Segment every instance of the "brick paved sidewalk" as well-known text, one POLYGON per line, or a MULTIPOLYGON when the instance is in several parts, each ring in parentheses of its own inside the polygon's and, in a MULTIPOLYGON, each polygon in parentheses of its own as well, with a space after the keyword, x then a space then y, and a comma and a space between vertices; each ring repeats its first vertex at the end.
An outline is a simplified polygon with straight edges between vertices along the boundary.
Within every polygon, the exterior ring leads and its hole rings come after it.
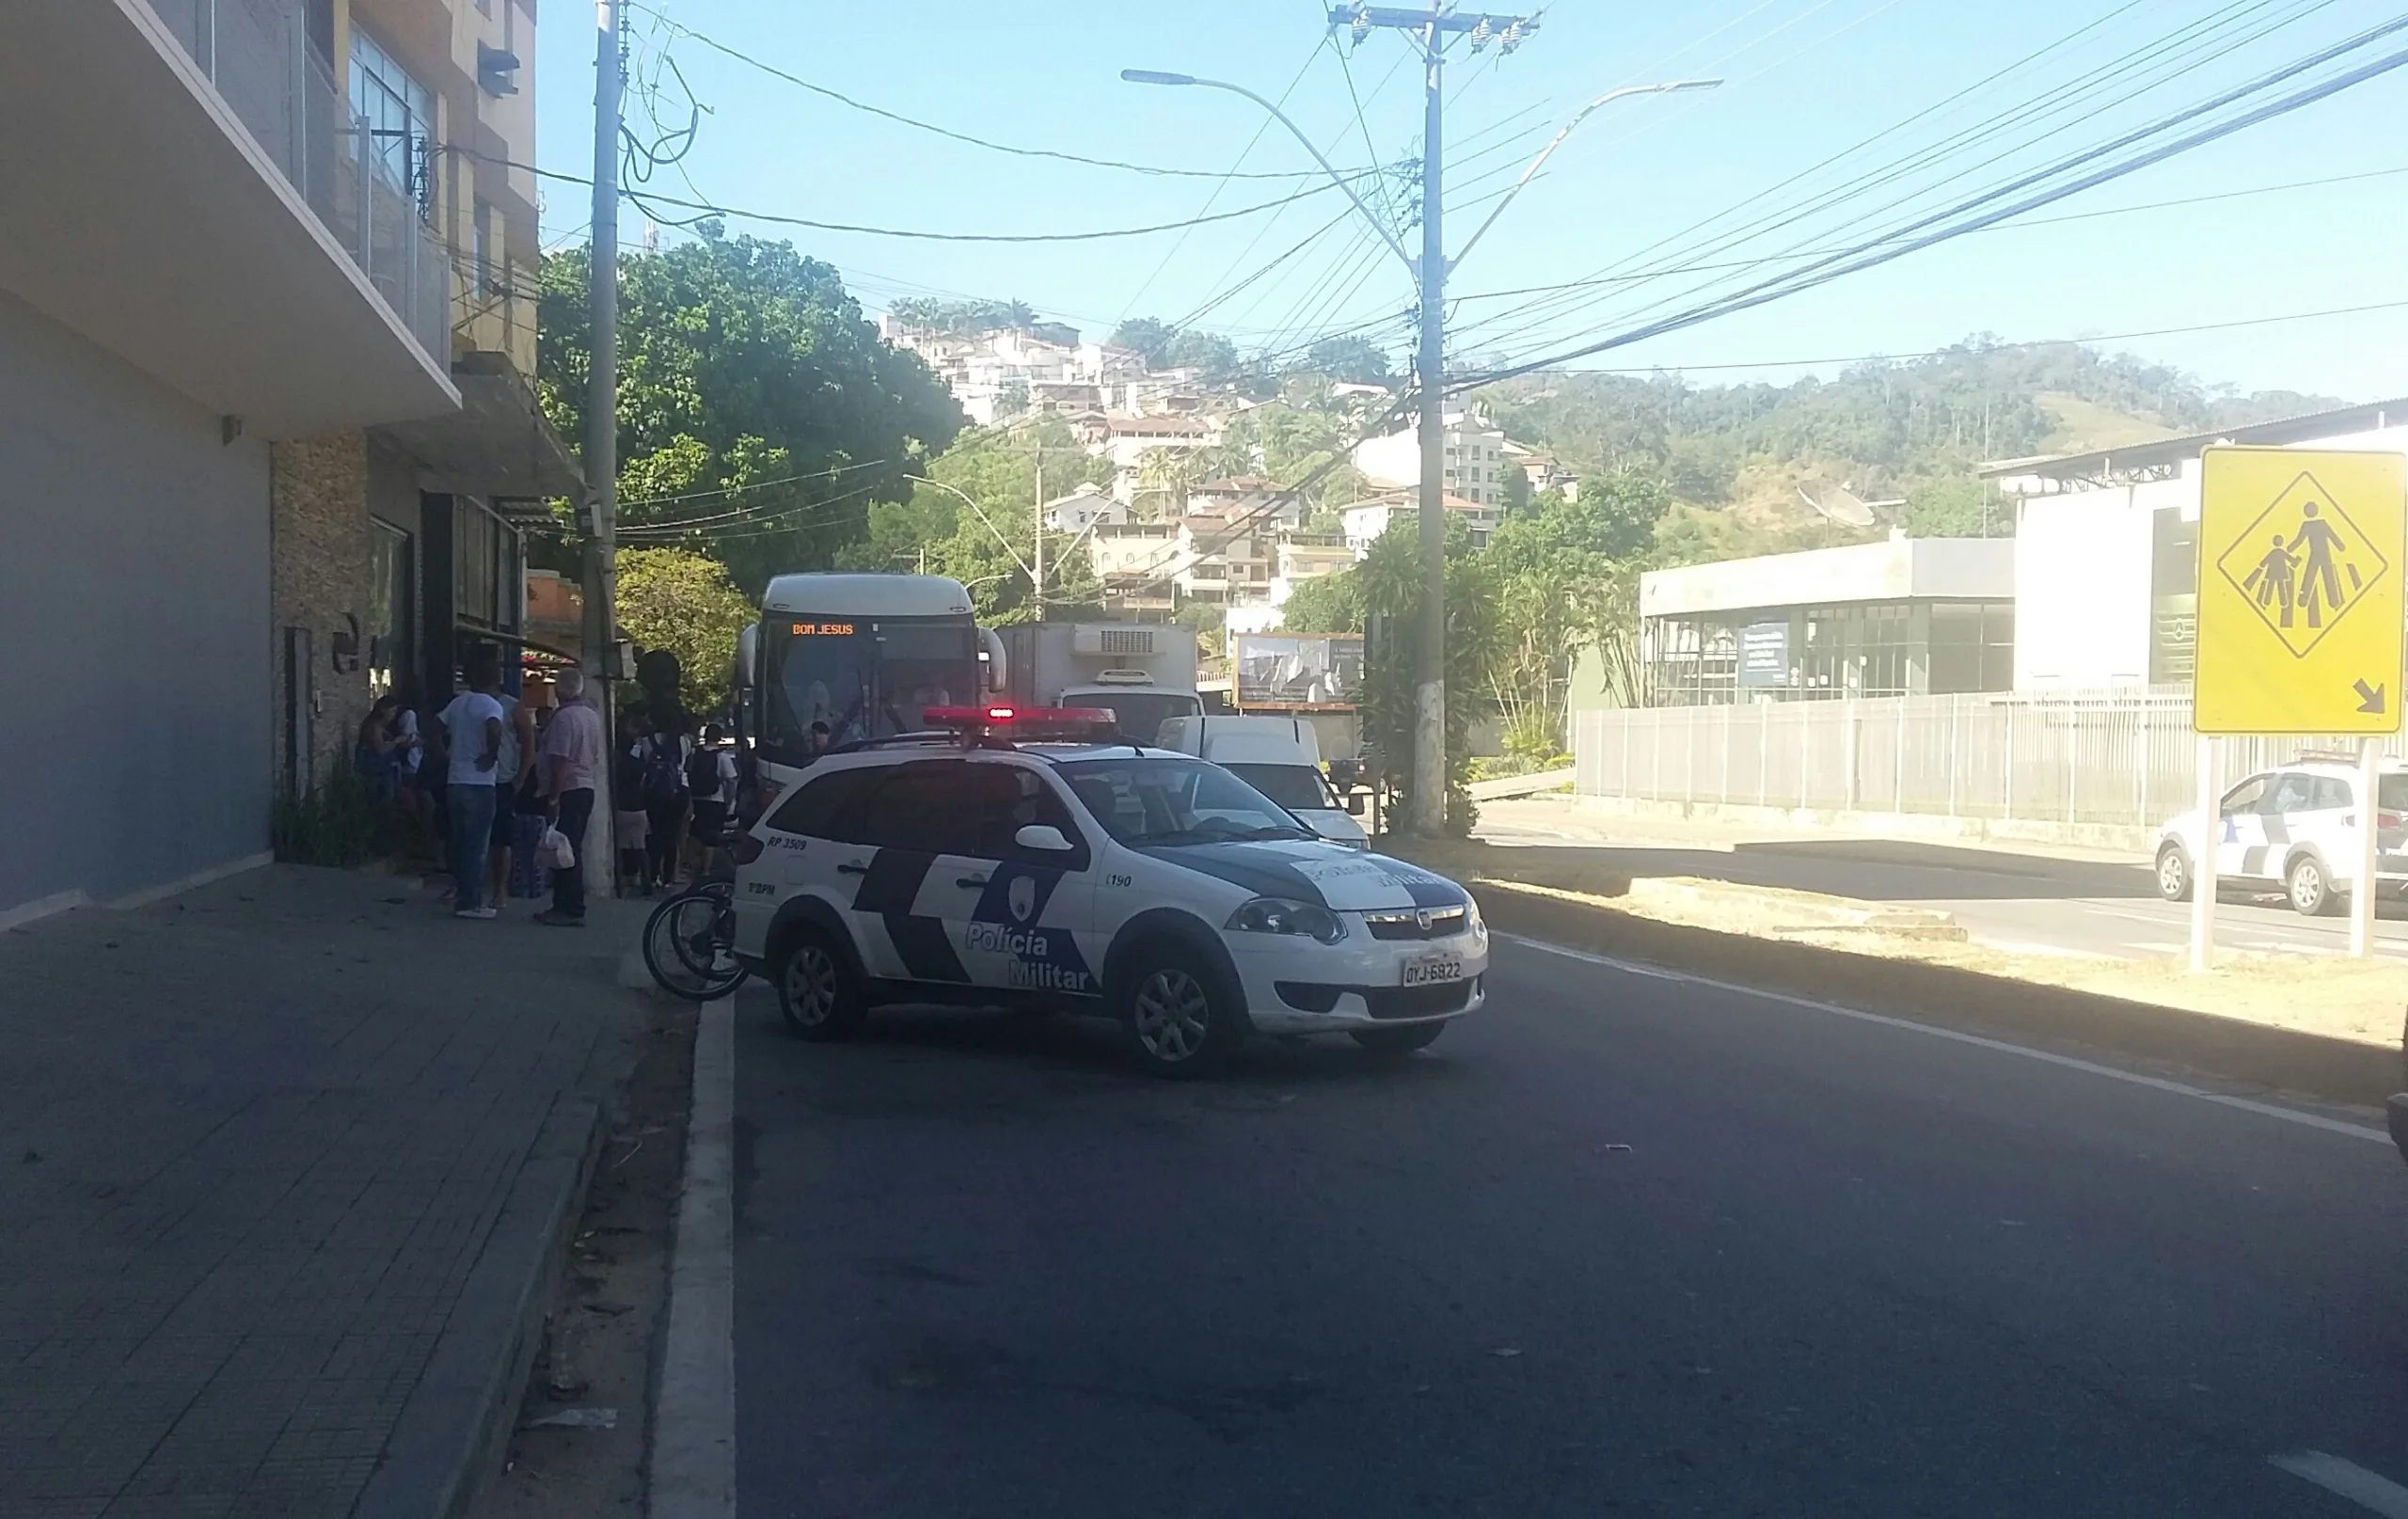
POLYGON ((598 1115, 630 1069, 646 1021, 644 994, 619 984, 646 904, 595 903, 594 922, 576 933, 533 926, 525 903, 494 923, 455 922, 412 881, 278 865, 130 913, 85 909, 0 937, 0 1518, 400 1514, 432 1519, 473 1476, 497 1397, 515 1398, 514 1348, 581 1182, 598 1115))

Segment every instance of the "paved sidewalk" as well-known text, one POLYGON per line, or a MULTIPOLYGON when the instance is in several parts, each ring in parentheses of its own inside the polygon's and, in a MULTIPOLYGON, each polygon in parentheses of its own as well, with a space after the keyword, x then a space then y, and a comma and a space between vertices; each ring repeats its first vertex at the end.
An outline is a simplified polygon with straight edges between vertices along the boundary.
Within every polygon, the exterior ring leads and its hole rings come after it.
POLYGON ((601 903, 578 933, 534 926, 521 902, 496 923, 455 922, 413 880, 277 865, 132 913, 86 909, 0 936, 0 1519, 85 1516, 438 1515, 474 1483, 499 1400, 516 1398, 521 1337, 587 1171, 598 1116, 630 1068, 645 1025, 644 995, 620 984, 646 904, 601 903))

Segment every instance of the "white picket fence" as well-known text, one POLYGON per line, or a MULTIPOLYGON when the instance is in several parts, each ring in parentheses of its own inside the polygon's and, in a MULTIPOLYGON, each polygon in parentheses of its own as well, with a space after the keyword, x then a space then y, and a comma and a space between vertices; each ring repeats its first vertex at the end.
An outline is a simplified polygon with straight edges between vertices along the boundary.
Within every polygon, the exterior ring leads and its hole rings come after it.
MULTIPOLYGON (((2196 748, 2188 692, 2114 691, 2007 693, 1584 711, 1573 720, 1576 792, 1589 796, 1830 812, 1880 813, 2070 825, 2152 827, 2194 803, 2196 748)), ((2308 752, 2354 754, 2354 739, 2223 739, 2219 769, 2227 783, 2308 752)), ((2408 745, 2395 738, 2384 746, 2394 756, 2408 752, 2408 745)))

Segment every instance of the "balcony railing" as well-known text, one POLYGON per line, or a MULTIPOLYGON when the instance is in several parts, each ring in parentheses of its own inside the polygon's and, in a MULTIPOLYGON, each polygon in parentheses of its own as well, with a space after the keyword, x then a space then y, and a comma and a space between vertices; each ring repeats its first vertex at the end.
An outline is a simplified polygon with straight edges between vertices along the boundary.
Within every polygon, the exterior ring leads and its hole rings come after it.
MULTIPOLYGON (((329 67, 310 45, 299 6, 292 0, 146 0, 261 148, 339 242, 436 366, 451 367, 452 282, 446 253, 422 216, 421 198, 392 185, 379 167, 387 159, 367 122, 353 117, 329 67)), ((408 161, 425 164, 427 144, 413 141, 408 161)))

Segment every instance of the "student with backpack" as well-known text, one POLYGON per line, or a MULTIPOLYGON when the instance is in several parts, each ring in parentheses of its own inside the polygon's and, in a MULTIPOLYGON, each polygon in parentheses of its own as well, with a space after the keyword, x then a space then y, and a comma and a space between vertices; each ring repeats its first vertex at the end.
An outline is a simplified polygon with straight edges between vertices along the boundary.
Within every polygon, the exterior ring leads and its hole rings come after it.
POLYGON ((650 733, 642 741, 642 799, 647 819, 647 854, 650 881, 663 887, 673 886, 677 878, 679 857, 691 798, 687 767, 692 741, 674 723, 656 720, 650 733))

